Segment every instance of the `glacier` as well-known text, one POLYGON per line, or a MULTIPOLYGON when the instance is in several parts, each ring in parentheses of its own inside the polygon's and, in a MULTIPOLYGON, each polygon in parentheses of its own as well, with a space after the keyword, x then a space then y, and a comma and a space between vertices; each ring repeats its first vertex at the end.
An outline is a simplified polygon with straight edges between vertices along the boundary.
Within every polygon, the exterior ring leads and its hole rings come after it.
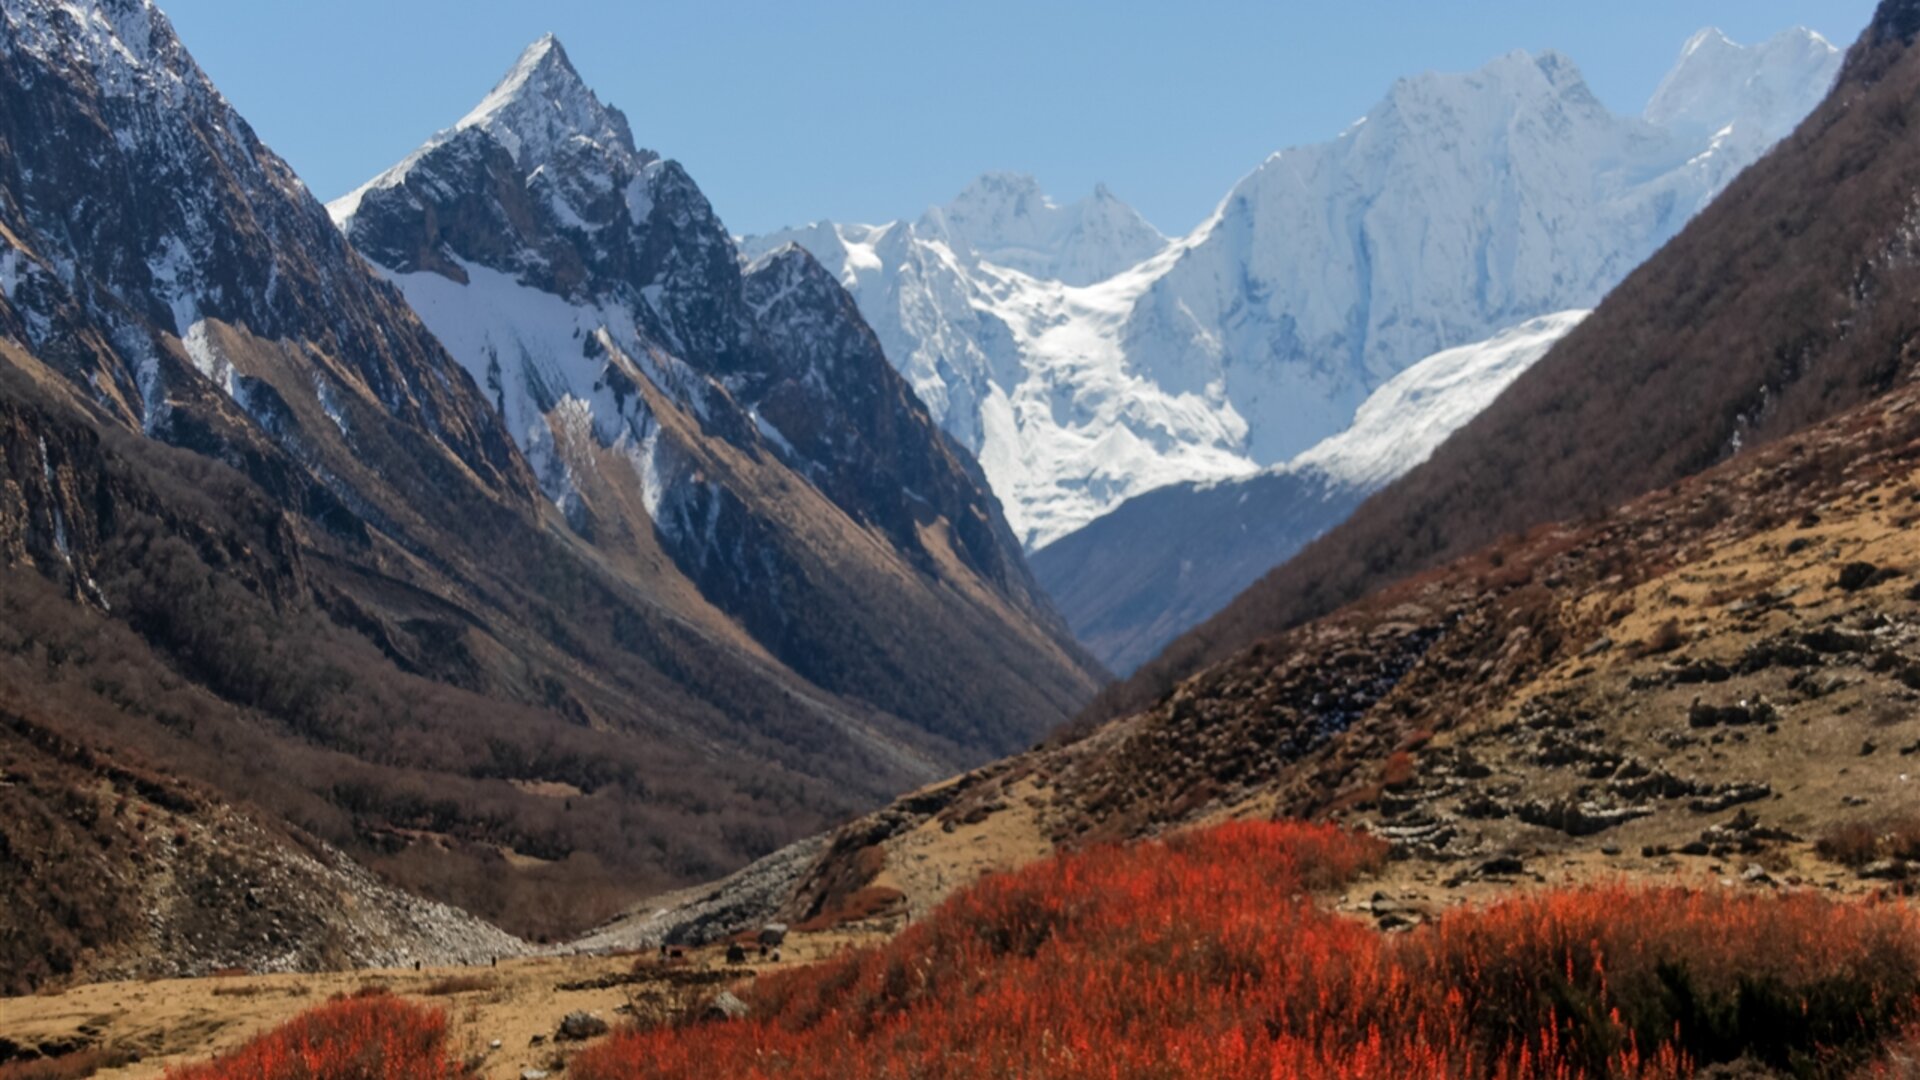
POLYGON ((1262 575, 1344 520, 1369 496, 1425 461, 1452 433, 1471 420, 1590 314, 1577 309, 1526 321, 1476 344, 1440 351, 1390 378, 1360 406, 1351 426, 1282 464, 1231 480, 1180 482, 1146 492, 1032 555, 1030 564, 1079 639, 1115 673, 1129 673, 1179 635, 1214 614, 1262 575))

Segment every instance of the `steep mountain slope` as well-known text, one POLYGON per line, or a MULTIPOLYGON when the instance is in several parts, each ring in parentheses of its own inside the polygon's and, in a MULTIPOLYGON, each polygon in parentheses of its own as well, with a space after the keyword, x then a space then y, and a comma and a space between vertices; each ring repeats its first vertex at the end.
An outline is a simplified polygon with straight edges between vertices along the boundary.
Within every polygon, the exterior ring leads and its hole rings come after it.
MULTIPOLYGON (((8 691, 0 715, 0 820, 9 858, 0 864, 0 883, 9 898, 8 933, 0 949, 0 994, 25 994, 76 968, 95 976, 131 978, 176 974, 200 975, 237 966, 268 970, 488 962, 525 951, 525 943, 465 913, 403 893, 380 881, 336 850, 298 833, 269 827, 223 804, 217 791, 132 764, 57 733, 73 719, 46 698, 22 702, 8 691), (47 723, 28 720, 23 711, 39 713, 47 723)), ((13 669, 16 626, 7 626, 5 666, 13 669)))
POLYGON ((677 164, 635 146, 624 117, 589 91, 551 36, 533 44, 486 99, 456 125, 332 208, 345 234, 393 281, 490 396, 553 500, 583 536, 654 573, 660 553, 776 657, 827 690, 865 699, 950 741, 946 756, 1002 751, 1032 740, 1035 726, 1005 718, 1063 713, 1092 682, 1027 571, 1018 548, 971 461, 933 423, 886 360, 847 294, 800 248, 781 248, 741 271, 732 241, 696 186, 677 164))
POLYGON ((1359 407, 1352 426, 1286 463, 1242 479, 1170 485, 1137 496, 1083 528, 1034 553, 1031 565, 1079 638, 1109 668, 1124 675, 1152 657, 1172 639, 1222 608, 1246 587, 1352 513, 1367 496, 1419 464, 1572 329, 1586 314, 1575 310, 1531 320, 1479 344, 1447 350, 1419 362, 1388 381, 1359 407))
MULTIPOLYGON (((344 852, 394 882, 543 936, 593 923, 641 892, 712 876, 965 759, 1026 743, 1089 690, 1092 678, 1041 601, 966 457, 940 440, 884 362, 845 297, 792 255, 771 260, 744 284, 732 247, 675 165, 642 163, 663 219, 634 268, 658 276, 644 340, 583 333, 567 355, 599 350, 602 394, 657 438, 662 515, 707 542, 683 567, 657 540, 639 488, 581 470, 578 503, 553 508, 554 472, 609 452, 582 412, 558 450, 523 456, 498 390, 478 383, 348 245, 320 205, 206 80, 159 11, 144 0, 0 0, 0 609, 0 709, 86 760, 202 793, 164 809, 191 858, 155 861, 118 816, 139 806, 98 798, 96 770, 55 765, 9 735, 2 767, 35 777, 22 814, 0 818, 0 846, 44 892, 0 915, 8 950, 58 939, 41 977, 107 964, 157 971, 152 918, 78 919, 109 888, 222 903, 292 866, 290 844, 344 852), (764 628, 771 601, 722 608, 729 584, 743 594, 789 588, 786 638, 764 628), (809 436, 791 416, 828 400, 832 438, 809 436), (754 415, 797 428, 777 451, 754 415), (660 342, 680 345, 717 370, 699 373, 660 342), (251 840, 222 850, 223 821, 251 840), (963 710, 960 688, 992 706, 963 710), (92 843, 104 862, 71 858, 92 843)), ((180 965, 220 966, 256 955, 262 925, 181 918, 203 941, 180 965)), ((547 233, 531 256, 557 281, 584 282, 587 253, 626 259, 630 246, 570 246, 547 233)), ((525 151, 594 159, 575 137, 589 112, 517 126, 525 151)), ((279 914, 323 936, 342 916, 328 897, 361 872, 351 864, 279 914)), ((534 185, 544 211, 594 206, 597 174, 551 170, 534 185)), ((290 964, 345 954, 318 936, 286 945, 290 964)), ((387 956, 420 927, 397 915, 387 956)))
POLYGON ((1587 321, 1424 464, 1364 504, 1351 519, 1280 568, 1110 693, 1094 714, 1119 716, 1162 698, 1181 679, 1255 641, 1357 598, 1368 590, 1542 521, 1574 519, 1698 470, 1871 397, 1907 377, 1918 277, 1913 249, 1912 151, 1903 137, 1920 68, 1884 16, 1852 50, 1833 92, 1797 131, 1743 175, 1674 241, 1627 279, 1587 321))
POLYGON ((1414 361, 1556 311, 1590 307, 1820 100, 1839 64, 1839 52, 1810 31, 1792 31, 1756 47, 1738 47, 1713 31, 1693 39, 1642 117, 1617 116, 1599 104, 1565 56, 1512 53, 1475 72, 1410 77, 1337 140, 1277 153, 1237 185, 1195 232, 1101 281, 1046 274, 1050 262, 1004 236, 1050 235, 1052 218, 1025 210, 1039 200, 1030 183, 987 179, 915 222, 874 227, 824 223, 746 241, 749 251, 795 241, 807 247, 853 291, 893 359, 947 429, 978 454, 1024 544, 1037 550, 1134 495, 1171 482, 1227 479, 1281 463, 1341 429, 1364 398, 1414 361), (944 224, 984 217, 999 223, 987 238, 944 224), (1002 192, 1000 210, 981 213, 982 192, 1002 192))
POLYGON ((1507 895, 1532 883, 1711 876, 1725 888, 1811 887, 1868 894, 1915 875, 1911 757, 1920 751, 1920 719, 1910 707, 1920 678, 1920 589, 1913 582, 1920 497, 1920 392, 1911 383, 1837 417, 1603 514, 1514 536, 1246 648, 1199 673, 1154 707, 914 794, 844 828, 797 886, 784 917, 825 925, 882 911, 920 916, 965 882, 1062 850, 1238 817, 1330 818, 1391 843, 1395 869, 1349 894, 1341 907, 1399 929, 1461 903, 1507 895))

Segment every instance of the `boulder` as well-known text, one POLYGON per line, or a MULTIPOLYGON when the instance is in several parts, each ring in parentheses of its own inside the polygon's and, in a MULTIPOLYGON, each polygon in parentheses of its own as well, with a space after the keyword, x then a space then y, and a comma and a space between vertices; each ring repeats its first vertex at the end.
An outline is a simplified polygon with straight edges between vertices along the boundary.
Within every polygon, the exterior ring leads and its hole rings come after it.
POLYGON ((567 1014, 561 1021, 555 1036, 558 1041, 581 1041, 602 1035, 608 1032, 609 1026, 606 1021, 594 1014, 584 1011, 575 1011, 567 1014))
POLYGON ((722 990, 709 1001, 701 1013, 704 1019, 721 1022, 745 1019, 750 1015, 751 1009, 745 1002, 730 991, 722 990))

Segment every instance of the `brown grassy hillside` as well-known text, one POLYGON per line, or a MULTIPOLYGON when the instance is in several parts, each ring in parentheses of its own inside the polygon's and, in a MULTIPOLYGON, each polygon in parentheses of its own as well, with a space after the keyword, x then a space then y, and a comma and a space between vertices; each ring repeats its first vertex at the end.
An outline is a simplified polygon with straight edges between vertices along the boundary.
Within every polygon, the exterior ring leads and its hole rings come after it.
POLYGON ((1308 816, 1362 823, 1409 858, 1407 880, 1436 905, 1458 900, 1477 883, 1536 874, 1720 874, 1863 888, 1920 871, 1920 854, 1896 839, 1919 826, 1913 787, 1920 747, 1920 390, 1908 388, 1618 509, 1508 539, 1243 650, 1186 681, 1159 706, 935 788, 842 830, 789 909, 792 918, 827 917, 885 886, 916 912, 983 871, 1020 864, 1038 850, 1143 836, 1225 816, 1308 816))

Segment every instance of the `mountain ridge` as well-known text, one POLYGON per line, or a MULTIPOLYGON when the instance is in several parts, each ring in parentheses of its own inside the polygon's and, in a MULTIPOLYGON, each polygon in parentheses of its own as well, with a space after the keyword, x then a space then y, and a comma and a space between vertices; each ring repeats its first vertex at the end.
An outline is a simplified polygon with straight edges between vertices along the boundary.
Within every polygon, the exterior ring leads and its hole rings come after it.
MULTIPOLYGON (((1589 307, 1817 102, 1841 55, 1816 35, 1790 31, 1756 47, 1732 47, 1710 72, 1684 55, 1650 109, 1673 127, 1605 110, 1564 54, 1511 52, 1470 73, 1430 73, 1398 80, 1366 116, 1333 141, 1279 151, 1237 183, 1204 223, 1102 281, 1036 277, 1044 259, 995 264, 990 242, 975 251, 964 233, 937 229, 951 207, 883 226, 818 223, 744 240, 749 253, 792 241, 808 247, 855 295, 893 360, 945 428, 979 456, 1027 550, 1039 550, 1138 494, 1174 482, 1228 479, 1278 464, 1339 430, 1366 396, 1413 361, 1555 311, 1589 307), (1764 88, 1767 94, 1701 93, 1726 81, 1764 88)), ((987 177, 958 199, 1000 183, 1031 204, 1044 200, 1032 180, 987 177)))
POLYGON ((1007 748, 1030 740, 1038 731, 1001 719, 1034 704, 1053 712, 1092 680, 1058 682, 1052 664, 1071 671, 1078 653, 1030 576, 994 501, 965 455, 931 424, 838 284, 797 249, 743 262, 712 206, 677 162, 634 149, 623 119, 596 98, 550 36, 531 45, 475 111, 333 208, 337 224, 409 299, 477 382, 487 387, 553 501, 583 533, 608 536, 607 552, 651 560, 656 548, 780 660, 839 694, 880 694, 882 709, 927 710, 964 737, 1007 748), (909 670, 930 656, 956 666, 957 687, 1004 670, 1020 688, 1004 709, 964 710, 954 696, 897 686, 884 672, 909 670), (890 548, 853 561, 818 517, 836 511, 882 531, 890 548), (898 576, 897 556, 927 579, 891 597, 871 586, 898 576), (1022 646, 985 655, 996 621, 1013 629, 1022 646), (834 511, 809 503, 808 486, 825 496, 834 511), (883 608, 905 604, 916 613, 905 619, 883 608), (976 676, 959 676, 959 664, 978 664, 976 676), (681 417, 666 423, 662 403, 681 417))

